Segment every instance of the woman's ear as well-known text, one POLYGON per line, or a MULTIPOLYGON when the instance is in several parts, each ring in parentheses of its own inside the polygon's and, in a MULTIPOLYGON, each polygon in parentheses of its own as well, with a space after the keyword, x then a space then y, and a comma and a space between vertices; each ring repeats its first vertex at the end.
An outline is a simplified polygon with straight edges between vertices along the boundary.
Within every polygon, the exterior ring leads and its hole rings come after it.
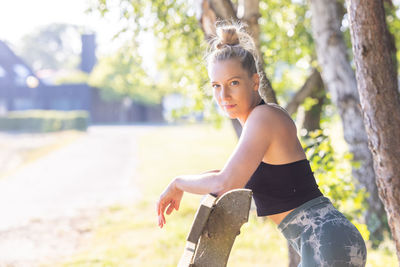
POLYGON ((258 73, 254 73, 252 77, 254 85, 253 90, 256 91, 259 89, 260 79, 260 78, 258 73))

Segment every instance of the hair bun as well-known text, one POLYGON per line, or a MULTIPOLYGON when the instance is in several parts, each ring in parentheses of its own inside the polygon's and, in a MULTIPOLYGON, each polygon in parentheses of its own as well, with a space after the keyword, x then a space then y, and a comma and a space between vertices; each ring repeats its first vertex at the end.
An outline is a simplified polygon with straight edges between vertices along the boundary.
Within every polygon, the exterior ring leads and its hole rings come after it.
POLYGON ((230 26, 227 26, 223 27, 217 28, 217 35, 219 39, 219 41, 216 45, 216 49, 220 49, 227 45, 232 46, 237 45, 241 42, 239 42, 239 37, 235 27, 230 26))

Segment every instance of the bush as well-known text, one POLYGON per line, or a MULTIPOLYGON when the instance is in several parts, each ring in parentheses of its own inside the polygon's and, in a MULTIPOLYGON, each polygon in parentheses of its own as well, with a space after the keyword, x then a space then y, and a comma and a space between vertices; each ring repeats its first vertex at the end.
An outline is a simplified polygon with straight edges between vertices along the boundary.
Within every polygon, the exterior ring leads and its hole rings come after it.
POLYGON ((28 110, 26 111, 16 111, 10 112, 4 117, 0 117, 0 131, 7 131, 30 132, 50 132, 68 130, 73 130, 86 131, 89 120, 89 114, 85 111, 66 111, 44 110, 28 110))
POLYGON ((345 215, 358 229, 365 240, 369 240, 369 232, 363 218, 363 213, 367 210, 365 198, 369 196, 365 189, 357 188, 356 183, 352 176, 352 167, 360 167, 358 162, 354 162, 352 154, 348 152, 342 155, 336 153, 331 143, 331 139, 320 130, 315 130, 302 137, 302 144, 310 163, 311 168, 314 172, 315 177, 322 193, 331 199, 335 207, 345 215))

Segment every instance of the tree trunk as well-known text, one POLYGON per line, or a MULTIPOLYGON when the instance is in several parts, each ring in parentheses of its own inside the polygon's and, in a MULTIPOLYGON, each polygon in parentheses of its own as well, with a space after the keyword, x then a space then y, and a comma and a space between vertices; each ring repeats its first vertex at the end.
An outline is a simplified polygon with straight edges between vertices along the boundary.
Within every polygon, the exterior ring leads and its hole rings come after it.
POLYGON ((395 49, 386 25, 383 2, 374 0, 347 0, 347 7, 350 21, 350 25, 359 94, 364 117, 364 121, 369 140, 369 146, 372 152, 377 179, 379 194, 385 206, 392 235, 396 245, 397 255, 400 263, 400 98, 398 90, 395 49))
POLYGON ((357 169, 353 168, 352 173, 354 178, 368 191, 370 195, 368 199, 369 208, 365 218, 372 238, 380 239, 384 227, 382 218, 385 216, 383 206, 379 198, 377 187, 375 181, 375 174, 372 164, 372 155, 368 148, 368 140, 363 123, 362 115, 359 105, 359 97, 355 77, 346 53, 347 48, 340 30, 341 20, 338 14, 338 6, 337 1, 327 0, 310 0, 310 5, 312 13, 312 30, 316 45, 318 61, 322 69, 322 77, 326 87, 330 93, 332 101, 336 106, 341 117, 345 139, 355 160, 361 163, 361 167, 357 169))
POLYGON ((323 105, 326 97, 326 92, 323 83, 322 79, 318 71, 314 70, 315 76, 315 84, 313 89, 310 95, 311 98, 316 99, 317 102, 308 110, 306 111, 304 120, 303 124, 303 128, 307 130, 307 132, 313 131, 319 129, 320 129, 320 121, 322 110, 323 105))
POLYGON ((307 79, 303 86, 296 93, 289 103, 287 104, 286 108, 285 108, 290 115, 293 115, 297 110, 300 105, 304 102, 306 98, 313 95, 315 91, 319 91, 319 88, 323 88, 323 84, 321 76, 318 70, 314 69, 312 73, 307 79))
POLYGON ((268 103, 277 103, 276 95, 266 74, 264 70, 265 68, 265 64, 262 53, 261 53, 259 36, 260 38, 260 28, 258 22, 259 17, 261 16, 259 10, 259 0, 239 0, 239 6, 243 11, 243 17, 240 19, 247 24, 250 33, 254 40, 257 49, 258 57, 259 61, 258 62, 262 84, 262 86, 259 90, 261 97, 268 103))

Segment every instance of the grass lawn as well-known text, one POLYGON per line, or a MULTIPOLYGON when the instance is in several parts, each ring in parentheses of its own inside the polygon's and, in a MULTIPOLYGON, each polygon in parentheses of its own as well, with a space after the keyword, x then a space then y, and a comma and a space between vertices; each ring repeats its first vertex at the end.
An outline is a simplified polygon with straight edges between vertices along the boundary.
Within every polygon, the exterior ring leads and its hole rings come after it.
MULTIPOLYGON (((188 234, 194 215, 202 196, 185 194, 179 211, 167 217, 167 223, 163 229, 159 229, 157 225, 157 216, 155 206, 159 195, 171 179, 176 175, 196 173, 208 170, 222 168, 234 147, 237 140, 229 123, 219 130, 207 125, 175 126, 167 126, 151 128, 148 132, 139 136, 138 170, 134 178, 143 193, 143 199, 129 207, 119 206, 110 207, 97 221, 93 228, 93 237, 85 245, 83 250, 73 257, 58 265, 63 267, 90 266, 176 266, 184 248, 186 235, 188 234)), ((228 267, 251 266, 288 266, 286 242, 273 223, 267 220, 257 217, 254 210, 250 214, 249 222, 242 226, 241 233, 236 240, 228 263, 228 267)), ((384 243, 384 247, 378 250, 368 250, 368 266, 397 266, 393 243, 389 241, 384 243)))

